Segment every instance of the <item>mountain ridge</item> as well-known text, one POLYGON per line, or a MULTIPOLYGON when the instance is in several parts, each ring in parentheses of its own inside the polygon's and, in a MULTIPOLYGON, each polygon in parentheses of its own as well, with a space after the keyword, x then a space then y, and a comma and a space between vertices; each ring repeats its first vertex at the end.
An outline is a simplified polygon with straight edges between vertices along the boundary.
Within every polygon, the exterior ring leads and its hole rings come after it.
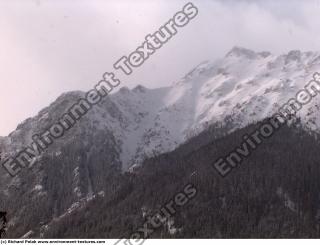
MULTIPOLYGON (((213 62, 202 62, 180 80, 165 88, 149 89, 139 85, 132 89, 124 87, 107 97, 100 103, 95 106, 61 138, 55 141, 41 156, 31 169, 24 169, 18 176, 11 178, 1 167, 0 172, 0 192, 2 196, 0 207, 15 211, 11 216, 11 226, 24 227, 21 222, 30 220, 34 214, 26 214, 23 210, 29 208, 35 212, 36 207, 42 210, 34 220, 47 223, 73 209, 76 203, 88 200, 103 193, 116 192, 120 186, 114 186, 120 176, 133 170, 132 166, 139 166, 143 161, 164 153, 172 151, 213 125, 225 128, 228 134, 253 122, 261 121, 273 114, 310 80, 315 72, 320 71, 320 53, 292 51, 286 54, 278 56, 265 52, 256 52, 237 47, 233 49, 224 57, 213 62), (28 204, 31 197, 32 205, 28 204)), ((83 96, 84 92, 76 91, 62 94, 52 103, 38 113, 35 117, 26 119, 9 135, 0 139, 0 151, 6 156, 13 156, 20 150, 31 142, 32 135, 40 133, 49 127, 68 110, 70 106, 83 96)), ((304 128, 319 133, 320 120, 319 109, 320 98, 316 98, 297 114, 304 128)), ((22 235, 27 232, 22 228, 18 233, 22 235)))
MULTIPOLYGON (((132 89, 123 87, 92 108, 86 116, 89 124, 94 124, 99 128, 113 131, 117 140, 122 144, 120 153, 124 168, 142 161, 146 157, 172 150, 187 139, 192 132, 200 132, 210 124, 223 121, 229 117, 233 118, 236 127, 242 127, 251 122, 262 120, 269 116, 278 109, 280 105, 293 96, 298 89, 303 87, 316 71, 320 70, 320 54, 316 52, 291 51, 284 55, 276 56, 268 52, 255 52, 251 50, 239 47, 234 47, 222 58, 213 62, 202 62, 180 80, 168 87, 151 89, 138 85, 132 89)), ((39 133, 39 129, 49 127, 49 122, 54 123, 54 119, 66 112, 72 103, 84 96, 84 91, 72 91, 64 93, 48 106, 40 111, 35 117, 27 119, 18 125, 17 129, 7 136, 0 139, 0 151, 7 152, 11 155, 24 145, 30 143, 31 135, 39 133), (11 145, 15 146, 5 150, 3 145, 11 145)), ((319 100, 317 99, 299 113, 308 127, 315 131, 320 125, 320 118, 314 113, 319 104, 319 100)))

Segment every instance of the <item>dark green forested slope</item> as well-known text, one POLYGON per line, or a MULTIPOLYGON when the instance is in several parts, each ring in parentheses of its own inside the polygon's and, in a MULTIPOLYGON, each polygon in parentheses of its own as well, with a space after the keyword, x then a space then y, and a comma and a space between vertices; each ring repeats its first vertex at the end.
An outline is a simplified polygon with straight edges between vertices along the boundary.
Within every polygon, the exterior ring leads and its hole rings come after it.
POLYGON ((173 152, 145 161, 143 166, 133 174, 126 173, 116 179, 117 192, 105 193, 105 197, 98 198, 91 202, 84 208, 52 224, 45 234, 46 237, 65 238, 112 238, 127 237, 144 223, 141 208, 145 206, 150 213, 154 212, 158 209, 186 184, 191 183, 197 187, 198 193, 196 197, 185 206, 178 209, 174 217, 176 227, 182 229, 174 235, 169 234, 164 227, 160 227, 151 237, 210 238, 256 238, 265 237, 269 238, 284 237, 319 237, 320 199, 320 141, 298 127, 283 127, 275 135, 264 142, 257 150, 226 178, 222 178, 212 169, 212 163, 218 158, 226 154, 240 143, 243 135, 254 130, 259 125, 255 124, 215 140, 214 138, 221 130, 213 129, 194 138, 173 152))

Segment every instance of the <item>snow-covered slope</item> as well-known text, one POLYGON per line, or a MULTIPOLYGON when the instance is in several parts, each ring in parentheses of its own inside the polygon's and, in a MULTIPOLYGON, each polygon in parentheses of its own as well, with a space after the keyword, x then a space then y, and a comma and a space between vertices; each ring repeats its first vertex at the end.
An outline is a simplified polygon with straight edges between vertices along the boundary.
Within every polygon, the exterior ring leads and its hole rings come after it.
MULTIPOLYGON (((166 88, 150 89, 139 86, 131 90, 125 87, 118 92, 112 95, 102 104, 93 108, 91 112, 79 124, 78 131, 94 126, 92 130, 108 130, 114 136, 117 146, 120 161, 126 170, 130 165, 140 162, 146 157, 172 150, 187 139, 192 132, 199 132, 208 125, 219 121, 223 121, 230 115, 236 127, 242 127, 250 122, 260 120, 272 114, 279 106, 290 98, 310 80, 313 73, 320 70, 320 53, 294 51, 278 56, 265 52, 258 53, 243 48, 235 47, 224 57, 214 62, 205 62, 197 66, 183 78, 166 88)), ((61 95, 51 106, 41 111, 35 118, 28 119, 23 123, 8 137, 1 140, 4 151, 10 149, 10 141, 17 149, 30 142, 32 134, 48 126, 65 111, 72 102, 85 94, 81 92, 72 92, 61 95)), ((308 106, 304 107, 300 114, 310 128, 316 129, 319 125, 319 116, 315 113, 319 98, 317 98, 308 106)), ((64 138, 63 143, 72 142, 73 134, 69 132, 64 138)), ((86 130, 90 134, 91 130, 86 130)))
MULTIPOLYGON (((214 62, 203 62, 196 67, 180 80, 173 83, 170 87, 151 89, 139 86, 131 90, 125 87, 105 98, 103 102, 95 106, 71 129, 61 138, 49 147, 32 169, 26 169, 13 179, 0 167, 0 207, 13 213, 10 225, 24 228, 22 216, 30 215, 23 210, 27 208, 45 210, 47 217, 39 215, 38 219, 47 224, 54 218, 61 217, 79 202, 90 200, 103 191, 107 193, 119 191, 117 186, 112 186, 118 174, 142 162, 145 158, 172 150, 213 123, 228 123, 228 128, 234 129, 242 127, 253 121, 258 121, 270 116, 284 103, 291 98, 311 80, 314 72, 320 72, 320 53, 294 51, 278 56, 265 52, 258 53, 247 49, 235 47, 224 57, 214 62)), ((35 116, 24 121, 8 137, 0 137, 0 151, 4 156, 13 155, 31 142, 32 135, 41 133, 55 123, 79 99, 85 96, 84 92, 76 91, 63 94, 54 102, 35 116)), ((320 96, 313 98, 311 103, 303 107, 299 114, 305 126, 312 130, 319 130, 320 126, 319 106, 320 96)), ((30 216, 26 220, 34 218, 30 216)))
MULTIPOLYGON (((122 157, 125 165, 140 161, 146 155, 148 156, 171 150, 185 141, 192 132, 199 132, 209 125, 215 122, 224 122, 227 118, 231 118, 235 127, 242 127, 253 121, 258 121, 272 115, 279 107, 290 99, 312 79, 313 72, 320 71, 320 53, 293 51, 281 56, 276 56, 266 52, 257 53, 250 50, 235 47, 225 57, 212 63, 208 62, 202 63, 180 80, 168 88, 149 90, 140 86, 132 91, 125 89, 111 98, 126 116, 130 115, 128 130, 124 136, 122 157)), ((314 99, 310 104, 303 107, 299 114, 306 126, 315 130, 319 128, 320 118, 317 113, 320 96, 314 99)))

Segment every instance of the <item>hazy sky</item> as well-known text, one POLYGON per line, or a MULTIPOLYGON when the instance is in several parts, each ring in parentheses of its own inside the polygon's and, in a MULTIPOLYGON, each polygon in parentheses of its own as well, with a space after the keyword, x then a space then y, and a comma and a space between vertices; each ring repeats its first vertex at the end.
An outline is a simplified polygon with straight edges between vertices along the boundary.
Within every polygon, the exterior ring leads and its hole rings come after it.
MULTIPOLYGON (((100 80, 102 73, 113 70, 112 64, 121 57, 127 55, 141 45, 146 35, 155 32, 189 1, 170 0, 0 0, 0 135, 7 135, 22 121, 28 117, 33 116, 40 110, 55 100, 61 93, 72 90, 89 90, 100 80)), ((266 50, 275 53, 283 53, 293 49, 310 50, 320 50, 320 2, 313 0, 308 1, 290 0, 266 0, 262 1, 244 0, 193 0, 200 13, 186 27, 179 29, 179 33, 158 51, 130 76, 121 77, 122 85, 130 87, 141 84, 147 87, 155 87, 166 86, 177 80, 203 60, 213 60, 222 56, 234 46, 241 46, 259 51, 266 50)))

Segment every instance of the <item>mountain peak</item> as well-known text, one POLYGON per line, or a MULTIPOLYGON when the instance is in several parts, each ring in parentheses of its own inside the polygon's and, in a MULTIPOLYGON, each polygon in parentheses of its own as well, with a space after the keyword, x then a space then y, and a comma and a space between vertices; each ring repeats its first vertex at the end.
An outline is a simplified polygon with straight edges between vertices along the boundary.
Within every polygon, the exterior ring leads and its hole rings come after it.
POLYGON ((301 59, 302 54, 301 51, 297 50, 292 50, 287 54, 286 59, 287 64, 290 61, 300 61, 301 59))
POLYGON ((231 56, 240 57, 245 57, 251 59, 253 59, 259 57, 259 56, 265 58, 271 55, 271 53, 269 52, 264 51, 262 52, 256 52, 250 49, 245 48, 237 46, 235 46, 227 53, 226 57, 233 57, 231 56))
POLYGON ((147 89, 147 88, 141 85, 137 85, 133 90, 134 92, 138 92, 145 93, 147 89))
POLYGON ((257 55, 257 53, 252 50, 237 46, 234 47, 228 52, 226 56, 228 57, 233 56, 238 56, 236 57, 244 56, 248 58, 255 58, 257 55))

